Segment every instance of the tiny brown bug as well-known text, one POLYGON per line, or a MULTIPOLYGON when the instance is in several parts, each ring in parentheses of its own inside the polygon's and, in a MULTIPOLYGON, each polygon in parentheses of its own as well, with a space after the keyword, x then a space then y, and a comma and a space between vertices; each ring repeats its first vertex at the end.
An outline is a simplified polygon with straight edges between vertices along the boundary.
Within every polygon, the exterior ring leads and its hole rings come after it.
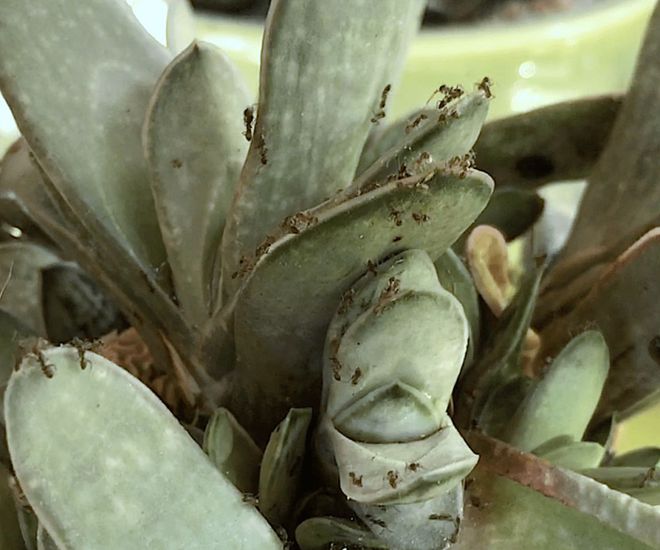
POLYGON ((428 119, 428 115, 424 113, 421 113, 405 127, 405 133, 408 134, 413 130, 417 128, 423 121, 428 119))
POLYGON ((385 118, 386 114, 385 109, 387 103, 387 99, 389 94, 391 90, 391 84, 387 84, 383 89, 380 100, 378 110, 371 119, 372 123, 378 124, 381 119, 385 118))
POLYGON ((90 364, 89 360, 85 359, 85 352, 89 351, 96 352, 102 346, 102 342, 98 341, 84 341, 77 337, 72 340, 72 344, 76 349, 78 353, 79 359, 79 363, 81 370, 85 370, 90 364))
POLYGON ((355 472, 349 472, 349 478, 352 484, 358 487, 363 487, 363 477, 362 475, 358 476, 355 472))
POLYGON ((489 77, 485 76, 480 82, 476 84, 478 89, 484 92, 485 97, 489 99, 493 97, 492 90, 493 83, 489 77))
POLYGON ((399 475, 398 477, 398 472, 394 470, 391 470, 387 472, 387 479, 390 486, 394 489, 397 487, 398 483, 399 475))
POLYGON ((248 106, 243 112, 243 120, 245 128, 243 134, 248 142, 252 141, 253 133, 252 129, 254 120, 254 106, 248 106))
POLYGON ((360 368, 358 367, 357 367, 354 372, 351 378, 351 384, 356 386, 358 382, 362 376, 362 372, 360 368))
POLYGON ((412 215, 413 220, 419 224, 421 224, 429 221, 430 217, 426 214, 417 212, 413 212, 412 215))

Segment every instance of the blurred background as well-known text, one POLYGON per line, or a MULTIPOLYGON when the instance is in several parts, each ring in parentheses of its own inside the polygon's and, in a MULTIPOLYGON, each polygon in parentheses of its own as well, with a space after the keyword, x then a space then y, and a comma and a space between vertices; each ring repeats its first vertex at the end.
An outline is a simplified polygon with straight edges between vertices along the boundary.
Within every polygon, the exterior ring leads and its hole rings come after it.
MULTIPOLYGON (((489 117, 493 119, 574 98, 624 92, 630 80, 638 50, 655 0, 430 0, 421 33, 412 46, 401 84, 392 106, 394 116, 402 115, 423 105, 440 84, 471 86, 487 75, 494 83, 494 96, 489 117)), ((263 20, 267 11, 269 0, 193 0, 192 5, 186 0, 125 0, 138 19, 156 40, 176 51, 183 49, 194 37, 217 45, 234 60, 256 96, 263 20)), ((562 233, 568 232, 584 182, 563 182, 546 187, 541 193, 546 200, 546 211, 539 223, 542 231, 550 226, 562 233), (565 223, 557 225, 558 218, 565 223)), ((626 421, 617 443, 619 452, 646 445, 660 445, 659 407, 626 421)), ((0 95, 0 155, 4 152, 18 134, 10 111, 0 95)), ((514 255, 522 246, 520 241, 511 244, 514 255)))

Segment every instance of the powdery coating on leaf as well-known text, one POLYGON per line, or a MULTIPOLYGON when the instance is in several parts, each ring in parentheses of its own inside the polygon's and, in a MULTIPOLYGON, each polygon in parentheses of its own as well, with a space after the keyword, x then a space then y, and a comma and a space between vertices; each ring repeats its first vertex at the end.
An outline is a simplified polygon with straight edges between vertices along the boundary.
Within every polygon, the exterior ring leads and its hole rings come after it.
POLYGON ((74 7, 69 0, 41 0, 27 4, 20 0, 9 0, 0 5, 0 85, 20 128, 46 172, 63 198, 87 226, 99 225, 119 240, 146 266, 157 267, 164 257, 140 140, 140 132, 150 93, 158 77, 170 58, 169 53, 155 42, 139 24, 126 4, 113 0, 89 0, 74 7))
POLYGON ((219 49, 204 43, 194 43, 171 63, 162 76, 151 100, 143 135, 159 221, 173 274, 175 288, 180 305, 190 322, 200 327, 208 318, 211 308, 214 267, 226 216, 247 150, 247 144, 241 133, 243 127, 241 112, 249 102, 249 95, 239 73, 219 49))
POLYGON ((271 5, 265 31, 260 75, 259 108, 253 139, 223 240, 223 256, 226 262, 223 281, 226 291, 231 294, 239 287, 231 278, 242 256, 251 253, 268 232, 285 216, 315 205, 349 183, 355 172, 361 150, 381 101, 384 87, 397 81, 408 44, 416 32, 424 5, 422 0, 334 0, 330 2, 310 2, 306 0, 279 0, 271 5))
POLYGON ((247 426, 270 425, 276 413, 283 416, 289 408, 281 396, 288 396, 292 405, 310 405, 320 390, 321 372, 317 359, 309 363, 311 358, 320 358, 327 325, 344 292, 357 277, 367 269, 368 263, 407 248, 419 248, 427 251, 432 258, 440 256, 483 209, 492 191, 492 181, 484 174, 474 171, 465 179, 440 172, 392 183, 319 213, 318 223, 297 235, 291 235, 272 245, 268 253, 261 257, 238 297, 235 310, 236 344, 241 368, 236 379, 238 391, 233 391, 239 420, 247 426), (390 217, 392 209, 408 212, 426 212, 431 221, 419 225, 408 215, 398 227, 390 217))
POLYGON ((8 440, 13 464, 22 487, 44 526, 59 545, 70 549, 165 548, 241 548, 246 549, 281 548, 281 543, 254 509, 242 501, 241 495, 213 466, 176 420, 153 394, 123 370, 91 352, 85 355, 90 364, 82 371, 76 348, 60 348, 44 351, 44 359, 55 367, 53 378, 44 377, 37 359, 27 357, 10 381, 5 404, 8 440))

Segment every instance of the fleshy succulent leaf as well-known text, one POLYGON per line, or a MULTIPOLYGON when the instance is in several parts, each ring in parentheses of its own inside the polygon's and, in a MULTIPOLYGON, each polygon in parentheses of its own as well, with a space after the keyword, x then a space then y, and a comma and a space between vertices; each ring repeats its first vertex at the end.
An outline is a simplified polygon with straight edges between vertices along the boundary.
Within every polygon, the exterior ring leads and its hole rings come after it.
POLYGON ((660 388, 660 370, 658 366, 660 360, 657 315, 657 298, 654 285, 660 263, 660 229, 654 229, 640 239, 612 263, 607 265, 598 279, 589 289, 587 295, 576 303, 574 307, 568 314, 559 316, 543 328, 543 356, 554 356, 566 339, 566 335, 585 326, 596 325, 603 334, 610 349, 612 364, 601 402, 593 420, 594 425, 606 419, 615 411, 625 411, 646 398, 657 399, 657 393, 660 388))
POLYGON ((582 549, 586 540, 606 550, 630 549, 639 550, 659 547, 660 541, 660 510, 621 493, 580 474, 552 466, 547 462, 472 431, 467 437, 470 444, 480 455, 480 462, 470 486, 466 516, 462 524, 457 549, 466 550, 482 547, 505 550, 518 547, 544 550, 557 548, 582 549))
POLYGON ((387 544, 387 548, 401 550, 444 550, 450 547, 456 539, 463 514, 463 487, 459 485, 443 494, 420 502, 405 504, 397 504, 385 506, 364 504, 357 502, 351 502, 351 507, 372 531, 376 535, 387 544))
POLYGON ((54 343, 69 342, 76 338, 91 341, 101 337, 116 329, 123 329, 126 324, 116 306, 86 273, 75 264, 68 262, 59 262, 41 270, 41 301, 48 340, 54 343))
POLYGON ((210 462, 177 421, 153 394, 125 371, 94 353, 81 354, 74 347, 61 347, 26 356, 18 371, 12 375, 5 399, 7 434, 13 465, 22 488, 41 521, 58 545, 69 548, 126 548, 150 546, 208 549, 217 545, 218 537, 234 548, 282 548, 279 539, 253 507, 242 501, 242 495, 210 462), (158 522, 159 530, 145 529, 158 522))
POLYGON ((227 212, 247 149, 247 144, 241 133, 243 129, 242 112, 250 102, 249 95, 240 75, 225 55, 214 46, 201 42, 194 42, 169 65, 159 81, 151 101, 144 130, 144 140, 158 216, 179 303, 191 323, 201 327, 210 314, 213 269, 227 212))
POLYGON ((29 5, 19 0, 3 2, 0 11, 3 28, 0 38, 0 86, 21 131, 28 141, 38 160, 62 197, 86 226, 106 231, 122 242, 145 267, 157 268, 165 259, 140 142, 140 131, 151 89, 171 57, 142 28, 126 3, 113 0, 89 0, 82 9, 65 0, 43 0, 29 5))
POLYGON ((550 182, 583 179, 588 175, 605 147, 623 100, 620 96, 603 96, 560 103, 491 122, 485 125, 475 147, 480 168, 491 174, 499 185, 512 186, 531 189, 550 182))
MULTIPOLYGON (((481 225, 488 225, 497 228, 504 236, 507 241, 513 240, 532 227, 541 215, 544 209, 544 201, 535 191, 510 187, 497 187, 488 205, 475 221, 472 228, 481 225)), ((467 231, 462 238, 455 243, 454 249, 459 252, 463 251, 465 244, 465 240, 470 231, 467 231)))
POLYGON ((634 466, 650 468, 660 464, 660 448, 656 447, 644 447, 613 457, 608 463, 609 466, 634 466))
POLYGON ((31 332, 46 337, 46 327, 42 305, 42 269, 55 265, 59 260, 51 251, 38 245, 20 242, 7 242, 0 244, 0 297, 0 309, 10 314, 20 323, 26 326, 31 332))
POLYGON ((272 434, 264 452, 259 478, 259 509, 272 525, 280 526, 287 525, 299 488, 306 449, 306 444, 309 426, 312 418, 312 409, 291 409, 284 420, 277 427, 272 434))
POLYGON ((485 175, 474 171, 464 178, 445 172, 389 183, 389 184, 325 210, 304 215, 316 222, 305 230, 278 240, 260 259, 242 289, 235 307, 236 341, 240 366, 232 396, 236 403, 237 416, 246 427, 268 422, 277 411, 284 416, 287 401, 297 405, 311 405, 320 390, 321 374, 318 362, 327 326, 342 294, 370 264, 405 248, 419 248, 427 251, 433 260, 442 255, 485 206, 491 191, 491 180, 485 175), (293 271, 290 266, 302 266, 293 271))
POLYGON ((563 266, 578 261, 585 270, 594 257, 584 252, 602 251, 612 260, 652 228, 658 225, 660 216, 660 188, 657 184, 657 159, 660 155, 660 125, 655 116, 648 116, 660 110, 660 96, 657 92, 660 82, 660 73, 657 68, 660 55, 660 6, 656 5, 638 59, 633 80, 617 118, 606 147, 589 177, 589 183, 581 201, 577 217, 556 269, 559 275, 563 266))
POLYGON ((197 38, 197 23, 195 15, 189 0, 169 0, 166 27, 166 41, 168 49, 175 55, 177 55, 189 46, 197 38))
POLYGON ((387 550, 388 546, 374 535, 367 529, 353 521, 341 518, 329 517, 316 517, 305 520, 297 527, 295 533, 296 541, 302 550, 324 550, 338 544, 378 550, 387 550))
POLYGON ((596 331, 586 331, 572 340, 555 359, 543 377, 530 392, 517 411, 512 420, 508 442, 524 451, 529 451, 558 436, 567 435, 580 442, 584 434, 600 398, 609 368, 609 354, 603 335, 596 331))
POLYGON ((407 47, 418 27, 424 4, 423 0, 383 0, 375 4, 370 0, 338 0, 331 2, 309 2, 305 0, 276 0, 271 5, 264 35, 258 112, 251 145, 223 240, 224 282, 230 295, 238 286, 230 276, 238 268, 240 257, 251 253, 283 217, 314 206, 351 182, 358 163, 360 152, 370 128, 386 111, 387 96, 398 79, 407 47))
POLYGON ((43 524, 39 524, 37 531, 37 550, 59 550, 59 548, 55 542, 44 527, 43 524))
POLYGON ((468 153, 476 141, 488 111, 488 99, 484 91, 475 91, 452 101, 423 121, 415 128, 408 132, 398 124, 393 128, 401 132, 399 142, 371 164, 350 186, 360 189, 367 187, 371 184, 381 182, 390 177, 395 177, 403 167, 412 174, 426 171, 434 164, 441 164, 468 153))
POLYGON ((53 235, 47 236, 51 231, 46 227, 42 227, 38 220, 34 219, 33 212, 36 208, 41 214, 37 217, 47 219, 62 231, 68 232, 70 228, 64 228, 65 223, 59 210, 56 205, 49 196, 48 187, 35 162, 31 157, 31 151, 22 137, 9 147, 0 164, 0 214, 5 222, 19 228, 30 235, 32 239, 44 242, 49 242, 53 235))
POLYGON ((504 237, 497 229, 491 226, 479 225, 472 230, 467 240, 465 253, 468 265, 478 292, 496 317, 500 317, 510 303, 512 298, 515 294, 515 289, 509 277, 509 270, 508 251, 504 237))
POLYGON ((454 251, 450 249, 434 262, 438 279, 443 288, 455 296, 461 304, 464 313, 468 321, 470 329, 470 339, 465 361, 466 365, 470 365, 480 344, 481 324, 478 296, 474 283, 469 271, 454 251))
POLYGON ((458 300, 440 285, 431 258, 421 250, 410 250, 395 256, 380 266, 376 275, 368 272, 349 290, 351 301, 343 301, 329 327, 324 356, 324 394, 323 417, 319 434, 319 454, 330 470, 335 463, 343 493, 352 501, 368 504, 402 504, 437 497, 456 487, 474 465, 476 458, 466 445, 446 414, 446 409, 466 351, 469 329, 458 300))
POLYGON ((532 452, 538 456, 560 467, 576 471, 588 468, 594 468, 598 466, 602 460, 605 454, 605 448, 601 445, 595 442, 585 441, 572 441, 572 442, 554 449, 543 452, 536 450, 532 452))
POLYGON ((216 467, 243 493, 258 494, 259 469, 263 453, 229 411, 223 408, 218 408, 213 414, 207 425, 204 435, 203 448, 216 467))
POLYGON ((24 550, 22 535, 19 524, 13 495, 9 485, 10 473, 4 464, 0 461, 0 547, 4 550, 24 550))
MULTIPOLYGON (((519 404, 520 391, 504 392, 497 390, 514 383, 519 389, 524 389, 524 383, 519 380, 523 375, 520 365, 520 360, 524 342, 530 326, 543 269, 540 267, 528 272, 520 283, 515 297, 503 314, 479 358, 466 373, 461 382, 459 393, 464 404, 459 407, 460 416, 459 425, 468 425, 482 417, 492 416, 484 409, 495 407, 498 411, 492 418, 501 418, 512 415, 519 404), (463 418, 464 414, 472 418, 463 418), (505 397, 506 403, 500 400, 505 397)), ((486 426, 481 426, 489 433, 486 426)))

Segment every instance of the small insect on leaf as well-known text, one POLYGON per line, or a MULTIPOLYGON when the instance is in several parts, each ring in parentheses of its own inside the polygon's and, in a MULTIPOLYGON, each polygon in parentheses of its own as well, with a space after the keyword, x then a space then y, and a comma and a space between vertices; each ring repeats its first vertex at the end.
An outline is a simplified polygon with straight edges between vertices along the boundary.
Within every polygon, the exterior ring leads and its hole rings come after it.
POLYGON ((423 121, 428 119, 428 115, 424 113, 421 113, 410 122, 405 128, 405 133, 408 134, 413 130, 417 128, 423 121))
POLYGON ((47 362, 43 353, 41 349, 34 348, 33 352, 37 359, 40 365, 41 369, 43 373, 48 379, 53 379, 55 372, 55 366, 47 362))
POLYGON ((397 487, 399 478, 398 473, 396 470, 391 470, 387 472, 387 479, 390 486, 394 489, 397 487))
POLYGON ((248 106, 243 112, 243 120, 245 128, 243 134, 248 142, 252 141, 253 135, 254 109, 254 106, 248 106))
POLYGON ((480 82, 476 84, 476 88, 484 92, 485 97, 489 99, 493 97, 492 90, 493 83, 489 77, 485 76, 480 82))
POLYGON ((354 372, 351 378, 351 384, 353 385, 357 385, 359 381, 362 376, 362 370, 358 367, 357 367, 354 372))
POLYGON ((377 316, 381 314, 387 306, 400 291, 400 279, 393 277, 389 277, 387 286, 382 290, 378 300, 378 302, 374 308, 374 312, 377 316))
POLYGON ((358 487, 362 487, 363 485, 363 477, 362 475, 358 476, 355 472, 349 472, 349 478, 352 484, 358 487))
POLYGON ((102 345, 102 341, 84 341, 77 337, 72 340, 71 344, 75 347, 78 353, 79 358, 79 362, 81 370, 85 370, 90 364, 89 360, 85 359, 85 352, 89 351, 96 352, 99 350, 102 345))
POLYGON ((370 523, 378 526, 386 530, 387 526, 387 525, 385 521, 381 519, 375 517, 369 514, 365 514, 365 519, 370 523))
POLYGON ((382 91, 378 109, 374 115, 371 119, 372 123, 378 124, 381 119, 385 118, 386 114, 385 109, 387 103, 387 99, 389 94, 391 90, 391 84, 387 84, 382 91))

